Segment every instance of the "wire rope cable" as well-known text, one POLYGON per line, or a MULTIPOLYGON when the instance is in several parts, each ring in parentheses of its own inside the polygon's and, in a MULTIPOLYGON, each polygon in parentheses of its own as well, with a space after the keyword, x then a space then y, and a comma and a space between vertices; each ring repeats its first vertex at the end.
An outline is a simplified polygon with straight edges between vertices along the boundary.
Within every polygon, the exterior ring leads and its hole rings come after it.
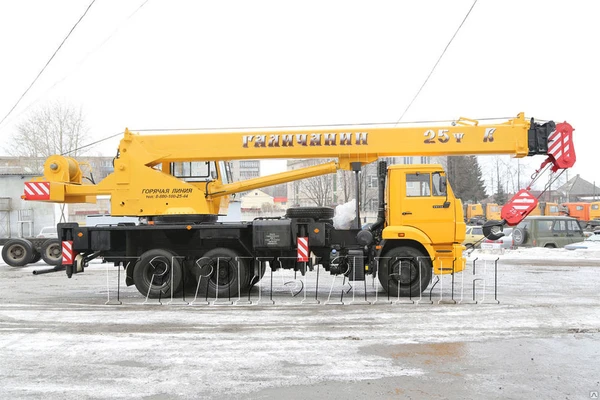
POLYGON ((55 51, 47 62, 29 86, 9 111, 0 122, 0 126, 14 110, 36 82, 51 62, 67 40, 88 12, 96 0, 92 0, 84 12, 79 19, 74 25, 66 36, 55 51))
POLYGON ((449 41, 439 57, 431 70, 421 86, 398 120, 396 123, 398 124, 402 119, 411 107, 425 86, 443 57, 456 36, 466 21, 478 0, 474 0, 473 3, 460 24, 449 41))

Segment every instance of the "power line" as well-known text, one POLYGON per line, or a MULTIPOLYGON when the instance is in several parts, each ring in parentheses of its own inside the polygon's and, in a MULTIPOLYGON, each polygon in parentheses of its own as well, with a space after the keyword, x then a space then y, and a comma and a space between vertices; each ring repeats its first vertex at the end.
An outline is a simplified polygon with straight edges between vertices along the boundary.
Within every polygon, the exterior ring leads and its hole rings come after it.
POLYGON ((82 66, 91 55, 95 53, 101 48, 118 32, 122 25, 131 19, 149 0, 146 0, 134 11, 124 20, 105 38, 103 42, 94 49, 86 54, 77 64, 74 69, 58 80, 50 87, 42 95, 32 102, 26 107, 20 111, 17 115, 12 117, 9 121, 15 118, 17 118, 38 102, 41 98, 52 90, 58 85, 63 82, 70 77, 72 73, 82 66))
POLYGON ((396 123, 399 123, 404 116, 417 98, 437 67, 450 45, 460 30, 472 11, 478 0, 475 0, 462 21, 441 54, 433 67, 423 83, 413 98, 400 117, 396 123))
MULTIPOLYGON (((185 128, 160 128, 128 129, 132 132, 181 132, 190 131, 194 132, 201 131, 221 131, 226 130, 237 131, 250 130, 257 131, 255 130, 294 129, 319 128, 357 127, 370 126, 378 127, 391 126, 402 124, 406 125, 413 124, 440 124, 444 123, 451 124, 457 121, 455 119, 445 119, 441 120, 423 120, 395 122, 368 122, 364 123, 338 124, 282 125, 250 126, 222 127, 207 127, 185 128)), ((472 118, 478 121, 488 121, 507 120, 515 117, 513 116, 505 116, 501 117, 472 118)))
POLYGON ((96 141, 79 147, 75 149, 71 150, 61 153, 61 155, 66 155, 77 151, 88 147, 93 146, 107 140, 124 134, 124 132, 119 132, 119 133, 112 135, 96 141))
POLYGON ((71 29, 45 65, 33 81, 25 91, 20 97, 15 104, 0 122, 0 126, 5 120, 11 114, 42 74, 56 55, 66 41, 74 30, 85 16, 89 10, 96 0, 92 0, 91 2, 83 14, 71 29))

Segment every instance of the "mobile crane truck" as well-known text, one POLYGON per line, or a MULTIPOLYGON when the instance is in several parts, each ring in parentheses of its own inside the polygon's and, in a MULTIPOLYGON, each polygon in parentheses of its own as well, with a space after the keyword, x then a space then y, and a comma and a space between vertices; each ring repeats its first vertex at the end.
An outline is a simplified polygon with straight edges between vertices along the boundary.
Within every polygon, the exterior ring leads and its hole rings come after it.
MULTIPOLYGON (((93 202, 98 195, 111 195, 112 216, 140 216, 140 224, 86 227, 73 223, 58 223, 58 234, 62 244, 62 266, 69 277, 84 271, 90 260, 99 257, 126 269, 126 285, 135 285, 143 296, 157 297, 182 290, 182 275, 208 280, 205 287, 209 296, 228 297, 250 288, 264 275, 264 260, 274 270, 281 268, 305 272, 307 264, 317 263, 333 275, 345 274, 351 280, 364 280, 366 275, 377 275, 385 291, 404 296, 417 295, 427 288, 433 274, 453 274, 464 269, 463 246, 465 227, 462 202, 454 196, 441 165, 378 165, 379 203, 377 219, 368 229, 353 227, 341 230, 332 225, 333 209, 324 207, 290 207, 283 217, 232 223, 217 222, 218 215, 226 214, 230 195, 257 188, 333 173, 340 169, 355 171, 357 183, 360 167, 383 157, 399 156, 497 154, 508 154, 518 157, 545 155, 544 165, 556 170, 571 167, 575 161, 571 126, 566 123, 528 121, 522 113, 515 118, 495 124, 481 124, 475 120, 461 118, 448 126, 377 127, 368 126, 227 132, 163 134, 135 134, 126 129, 114 161, 114 172, 96 184, 84 183, 81 165, 73 158, 55 155, 45 161, 44 176, 25 183, 24 199, 62 203, 93 202), (238 159, 271 159, 314 158, 335 160, 319 165, 232 183, 228 161, 238 159)), ((488 237, 499 237, 502 224, 516 225, 537 205, 537 199, 523 189, 503 208, 502 221, 485 227, 488 237)))

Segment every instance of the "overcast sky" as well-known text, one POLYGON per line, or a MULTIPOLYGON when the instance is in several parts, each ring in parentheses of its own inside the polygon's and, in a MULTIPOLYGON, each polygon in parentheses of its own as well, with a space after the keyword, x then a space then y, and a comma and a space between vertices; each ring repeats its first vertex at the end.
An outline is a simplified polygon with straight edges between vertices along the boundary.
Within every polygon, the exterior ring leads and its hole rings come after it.
MULTIPOLYGON (((301 1, 233 1, 97 0, 32 89, 0 128, 3 153, 18 122, 37 106, 56 99, 83 108, 93 141, 130 129, 228 127, 395 122, 401 117, 474 1, 301 1)), ((403 121, 456 119, 461 116, 472 118, 511 117, 522 111, 529 117, 571 122, 574 127, 578 161, 573 172, 590 181, 600 183, 595 162, 600 142, 595 122, 600 109, 599 3, 592 1, 479 1, 421 93, 403 117, 403 121)), ((1 0, 0 5, 0 119, 4 117, 41 69, 91 2, 80 0, 33 1, 1 0)), ((119 139, 113 139, 91 151, 113 156, 119 139)), ((544 160, 540 155, 532 161, 536 166, 544 160)))

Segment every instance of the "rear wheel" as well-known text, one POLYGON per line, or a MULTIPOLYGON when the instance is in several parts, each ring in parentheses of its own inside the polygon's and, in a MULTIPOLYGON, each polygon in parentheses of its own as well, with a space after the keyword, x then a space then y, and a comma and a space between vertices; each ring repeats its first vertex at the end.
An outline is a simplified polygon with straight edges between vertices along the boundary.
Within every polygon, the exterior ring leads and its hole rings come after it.
POLYGON ((207 252, 198 260, 197 265, 201 268, 196 271, 196 275, 200 280, 200 290, 206 290, 209 297, 216 298, 230 298, 238 295, 239 291, 248 288, 250 278, 248 275, 247 260, 239 256, 237 252, 231 249, 225 248, 215 248, 207 252))
POLYGON ((61 265, 62 261, 62 248, 60 240, 56 239, 49 239, 44 241, 41 247, 41 257, 47 264, 52 265, 61 265))
POLYGON ((432 276, 432 265, 430 257, 415 248, 404 246, 400 246, 392 249, 386 252, 380 261, 379 270, 379 278, 380 282, 386 291, 392 296, 397 295, 404 297, 413 296, 417 296, 425 290, 429 284, 432 276))
POLYGON ((135 286, 142 295, 152 298, 163 297, 178 293, 182 285, 182 266, 175 254, 167 250, 161 249, 155 249, 144 252, 135 265, 133 272, 133 278, 135 286))
POLYGON ((11 266, 15 267, 19 267, 24 266, 33 259, 34 255, 34 249, 32 245, 28 240, 22 239, 12 239, 7 241, 4 245, 2 249, 2 257, 5 263, 11 266))

